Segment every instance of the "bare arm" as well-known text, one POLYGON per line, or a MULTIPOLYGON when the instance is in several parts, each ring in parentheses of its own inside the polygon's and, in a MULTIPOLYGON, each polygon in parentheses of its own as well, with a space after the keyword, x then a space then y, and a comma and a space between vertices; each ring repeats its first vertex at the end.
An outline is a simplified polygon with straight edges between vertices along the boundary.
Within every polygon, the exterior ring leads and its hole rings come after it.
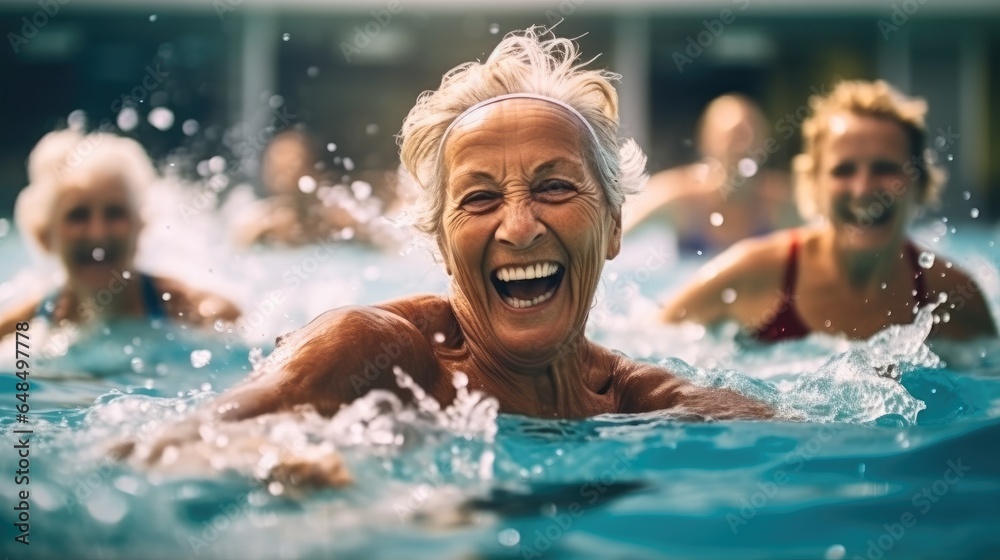
POLYGON ((958 340, 966 340, 984 337, 996 337, 998 333, 996 324, 984 295, 976 282, 964 272, 955 268, 949 269, 942 268, 940 273, 934 274, 940 265, 936 265, 928 276, 934 281, 933 291, 948 294, 948 299, 936 309, 935 315, 942 316, 947 313, 950 319, 936 324, 931 335, 958 340))
POLYGON ((619 413, 638 413, 665 410, 701 419, 770 419, 775 417, 776 413, 770 406, 742 395, 732 390, 698 386, 661 368, 653 366, 639 366, 622 382, 619 394, 619 413))
POLYGON ((30 301, 27 303, 4 311, 0 318, 0 339, 5 337, 14 332, 15 332, 17 323, 29 321, 34 317, 35 312, 39 305, 40 301, 30 301))
POLYGON ((387 389, 407 398, 396 382, 392 367, 398 366, 423 387, 430 388, 437 365, 428 342, 412 324, 396 315, 376 308, 356 306, 337 309, 324 314, 302 329, 282 339, 263 373, 225 393, 213 405, 213 413, 226 420, 237 420, 272 412, 286 410, 301 404, 312 404, 320 414, 332 415, 343 405, 374 389, 387 389))
POLYGON ((168 315, 175 317, 181 317, 189 323, 200 326, 208 326, 219 320, 232 322, 240 317, 241 311, 235 304, 222 296, 211 292, 195 288, 176 280, 168 278, 157 278, 155 281, 158 292, 169 292, 172 296, 167 303, 168 315))

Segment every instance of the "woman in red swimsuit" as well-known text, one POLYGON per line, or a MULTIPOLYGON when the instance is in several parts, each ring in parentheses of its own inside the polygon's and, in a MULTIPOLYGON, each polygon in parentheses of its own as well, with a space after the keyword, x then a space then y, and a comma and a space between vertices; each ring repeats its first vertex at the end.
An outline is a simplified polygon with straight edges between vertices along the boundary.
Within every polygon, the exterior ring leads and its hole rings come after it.
POLYGON ((943 318, 933 334, 947 338, 962 339, 997 335, 996 327, 980 289, 969 275, 939 255, 927 269, 920 264, 922 250, 907 239, 907 227, 919 207, 935 202, 944 177, 925 154, 928 136, 924 120, 926 105, 922 100, 907 98, 883 81, 869 82, 842 82, 829 95, 810 99, 814 114, 803 124, 804 153, 795 158, 797 204, 804 218, 815 222, 810 226, 742 241, 705 266, 688 286, 665 306, 663 317, 666 322, 694 321, 705 325, 733 319, 760 339, 770 341, 803 337, 811 332, 842 333, 854 339, 866 339, 890 325, 911 323, 916 306, 936 301, 943 292, 949 299, 934 312, 943 318))

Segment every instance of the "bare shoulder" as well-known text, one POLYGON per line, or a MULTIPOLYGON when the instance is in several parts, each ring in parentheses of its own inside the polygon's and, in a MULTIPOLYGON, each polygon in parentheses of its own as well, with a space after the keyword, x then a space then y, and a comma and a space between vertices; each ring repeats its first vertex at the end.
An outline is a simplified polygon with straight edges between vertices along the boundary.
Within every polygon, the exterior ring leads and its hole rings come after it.
POLYGON ((616 380, 619 402, 619 412, 636 413, 667 410, 686 417, 700 419, 772 419, 776 413, 770 406, 728 389, 699 386, 663 367, 652 364, 644 364, 623 360, 629 363, 623 364, 616 380))
POLYGON ((225 419, 239 419, 305 404, 313 405, 321 414, 332 415, 343 405, 374 389, 390 390, 403 398, 409 397, 396 383, 394 369, 398 366, 435 397, 439 396, 438 384, 439 370, 430 345, 422 333, 408 319, 382 307, 357 305, 343 307, 325 312, 300 329, 281 337, 264 370, 220 399, 217 410, 225 419))
POLYGON ((972 275, 957 265, 944 258, 937 258, 931 268, 924 272, 924 276, 927 280, 928 300, 936 303, 943 293, 947 298, 937 309, 935 314, 943 317, 946 312, 949 319, 936 325, 933 335, 956 339, 967 339, 981 337, 992 337, 997 335, 997 327, 990 311, 986 297, 972 275))
POLYGON ((176 279, 167 277, 153 277, 152 281, 158 296, 164 299, 168 315, 181 318, 190 323, 198 325, 208 325, 217 320, 230 321, 235 321, 241 314, 239 307, 226 298, 218 294, 192 286, 176 279))
POLYGON ((703 266, 678 294, 665 305, 663 319, 668 322, 691 321, 710 323, 726 319, 738 319, 744 316, 753 316, 759 306, 771 303, 761 301, 773 295, 774 290, 780 289, 788 258, 791 239, 788 230, 740 241, 703 266), (723 297, 723 291, 732 290, 737 297, 732 302, 723 297))
POLYGON ((41 302, 41 298, 36 298, 10 307, 0 312, 0 338, 4 338, 11 333, 15 332, 18 323, 29 321, 33 318, 41 302))

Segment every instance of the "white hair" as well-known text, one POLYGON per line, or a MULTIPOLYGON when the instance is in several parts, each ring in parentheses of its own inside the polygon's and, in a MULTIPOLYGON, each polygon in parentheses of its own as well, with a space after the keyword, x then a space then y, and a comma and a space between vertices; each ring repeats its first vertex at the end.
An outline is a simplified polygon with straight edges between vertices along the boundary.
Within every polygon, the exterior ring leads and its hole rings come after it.
POLYGON ((579 62, 578 46, 571 40, 554 36, 550 29, 536 25, 523 31, 509 33, 496 47, 485 62, 466 62, 446 72, 437 91, 423 91, 405 119, 398 137, 402 166, 410 177, 401 177, 401 181, 414 180, 421 188, 414 222, 418 229, 433 236, 438 236, 444 205, 444 171, 439 149, 446 131, 455 119, 472 106, 498 96, 522 93, 544 96, 572 106, 589 124, 596 134, 582 133, 587 156, 612 212, 619 213, 626 196, 640 191, 648 178, 645 171, 646 156, 634 140, 620 138, 619 133, 618 95, 611 83, 621 77, 609 71, 583 69, 589 62, 579 62))
POLYGON ((63 187, 67 182, 77 180, 89 181, 95 173, 108 174, 122 179, 126 187, 132 212, 138 217, 142 217, 147 188, 157 179, 157 173, 144 149, 135 140, 107 133, 98 132, 83 134, 74 128, 50 132, 42 137, 29 156, 28 163, 29 185, 19 193, 15 206, 15 221, 23 237, 31 248, 41 251, 44 246, 41 242, 51 226, 55 204, 63 187))

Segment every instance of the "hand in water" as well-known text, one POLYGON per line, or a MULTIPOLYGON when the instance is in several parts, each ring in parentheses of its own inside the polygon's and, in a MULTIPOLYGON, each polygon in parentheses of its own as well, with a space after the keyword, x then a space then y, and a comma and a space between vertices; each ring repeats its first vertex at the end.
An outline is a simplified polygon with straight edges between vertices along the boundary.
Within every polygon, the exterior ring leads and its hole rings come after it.
POLYGON ((207 420, 200 417, 192 417, 163 427, 147 442, 128 440, 113 445, 108 453, 113 459, 130 463, 134 468, 164 475, 206 477, 222 471, 233 470, 267 483, 276 482, 292 487, 341 487, 352 483, 353 479, 340 454, 334 450, 321 447, 311 447, 308 451, 296 450, 267 438, 257 419, 238 422, 222 422, 207 420))

